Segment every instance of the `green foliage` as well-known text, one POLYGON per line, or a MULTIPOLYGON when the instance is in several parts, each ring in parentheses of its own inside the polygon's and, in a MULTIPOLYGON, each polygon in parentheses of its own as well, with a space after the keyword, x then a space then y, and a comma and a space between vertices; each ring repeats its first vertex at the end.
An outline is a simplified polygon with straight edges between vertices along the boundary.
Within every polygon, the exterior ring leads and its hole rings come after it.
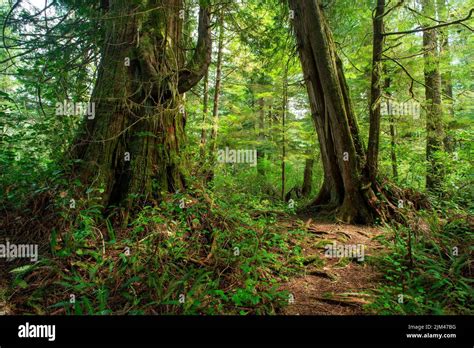
MULTIPOLYGON (((188 182, 198 188, 203 180, 201 174, 211 169, 215 175, 206 188, 166 195, 157 206, 138 207, 124 226, 115 224, 117 216, 129 214, 122 208, 101 206, 93 190, 75 202, 75 209, 68 208, 71 198, 85 187, 64 175, 75 164, 66 159, 82 122, 81 118, 55 115, 55 103, 63 101, 86 102, 90 99, 105 36, 97 1, 62 0, 54 3, 55 19, 49 20, 49 28, 34 16, 35 9, 19 5, 6 23, 0 50, 0 191, 1 223, 28 215, 37 201, 55 209, 57 224, 48 230, 50 252, 32 266, 15 266, 10 273, 18 313, 115 314, 277 314, 287 302, 288 294, 280 289, 281 283, 298 274, 309 261, 321 267, 323 260, 303 257, 302 246, 290 244, 288 238, 297 239, 306 233, 302 228, 281 232, 279 216, 293 216, 295 210, 315 198, 324 176, 315 132, 286 2, 268 0, 250 0, 242 2, 200 1, 224 10, 225 36, 216 148, 256 149, 260 156, 256 167, 245 164, 217 164, 200 157, 201 130, 206 130, 210 156, 211 115, 203 115, 203 84, 186 94, 186 141, 181 151, 191 164, 183 164, 188 182), (302 185, 305 159, 316 158, 312 179, 313 191, 307 198, 297 199, 293 209, 282 198, 282 163, 285 159, 286 191, 302 185), (288 83, 288 107, 283 128, 283 84, 288 83)), ((449 37, 449 46, 439 54, 444 89, 449 74, 453 91, 452 99, 443 91, 443 120, 448 148, 434 155, 443 168, 444 179, 437 191, 428 193, 435 212, 426 213, 412 227, 390 226, 380 240, 390 250, 374 260, 385 280, 371 309, 382 314, 473 314, 472 273, 473 236, 472 231, 473 196, 472 157, 473 136, 472 71, 474 37, 467 27, 461 26, 440 29, 440 41, 449 37)), ((322 1, 344 69, 363 138, 367 143, 371 60, 373 0, 322 1)), ((426 118, 424 110, 419 117, 407 115, 382 116, 379 173, 381 178, 388 178, 402 188, 425 191, 426 165, 426 118), (399 171, 396 178, 392 170, 395 163, 399 171), (390 134, 390 124, 395 128, 394 138, 390 134)), ((383 80, 391 82, 383 92, 397 101, 418 102, 425 107, 424 65, 421 34, 386 37, 383 80)), ((385 16, 385 31, 411 30, 420 24, 420 17, 403 4, 385 16)), ((185 56, 190 59, 197 1, 186 1, 185 56)), ((448 0, 446 9, 437 13, 444 22, 457 18, 472 7, 472 1, 448 0)), ((214 106, 216 63, 209 66, 209 112, 214 106)), ((0 2, 0 19, 3 24, 10 7, 0 2)), ((161 135, 140 132, 145 137, 161 135)), ((332 241, 320 241, 319 248, 332 241)), ((161 190, 157 182, 153 190, 161 190)))
POLYGON ((373 261, 384 275, 385 283, 379 290, 377 299, 370 307, 378 313, 387 314, 474 314, 474 297, 473 286, 472 257, 474 250, 474 237, 472 233, 472 220, 467 221, 465 216, 456 217, 441 221, 435 213, 426 213, 423 220, 418 221, 420 228, 415 231, 406 227, 393 227, 379 239, 390 251, 373 261))
POLYGON ((147 207, 130 223, 126 230, 114 229, 110 223, 102 224, 96 208, 82 209, 68 233, 52 233, 51 246, 54 257, 41 260, 37 265, 14 269, 16 287, 27 291, 35 279, 43 279, 44 287, 33 289, 29 295, 23 310, 40 313, 97 314, 218 314, 255 314, 274 313, 286 303, 287 294, 278 290, 277 276, 272 269, 284 261, 276 246, 289 251, 285 238, 273 231, 274 218, 267 216, 253 221, 245 214, 240 214, 236 211, 228 212, 223 202, 222 207, 209 209, 205 202, 188 195, 177 194, 170 197, 158 208, 147 207), (184 198, 187 208, 180 208, 179 203, 184 198), (209 262, 205 262, 206 256, 213 252, 209 262), (228 224, 235 227, 231 230, 227 229, 228 224), (203 225, 212 222, 217 226, 203 225))

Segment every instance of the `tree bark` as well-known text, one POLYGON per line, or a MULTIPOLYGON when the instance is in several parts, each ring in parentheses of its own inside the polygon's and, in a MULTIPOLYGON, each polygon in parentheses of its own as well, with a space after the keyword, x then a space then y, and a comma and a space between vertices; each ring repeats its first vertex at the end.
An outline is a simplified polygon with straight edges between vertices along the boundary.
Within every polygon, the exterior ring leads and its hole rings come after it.
MULTIPOLYGON (((436 29, 423 31, 424 64, 424 68, 426 107, 426 129, 427 133, 426 144, 426 157, 427 161, 426 188, 431 191, 436 191, 441 185, 443 178, 442 164, 435 154, 438 151, 444 151, 443 141, 445 137, 442 116, 441 89, 441 79, 439 67, 438 45, 436 29)), ((424 13, 428 16, 434 17, 435 11, 434 0, 423 0, 422 3, 424 13)))
POLYGON ((383 34, 384 29, 383 18, 385 10, 385 0, 377 0, 377 5, 373 21, 373 49, 372 66, 371 89, 370 108, 369 106, 370 123, 367 156, 367 171, 371 182, 375 182, 378 166, 379 141, 380 135, 381 111, 381 105, 382 91, 381 86, 382 64, 383 43, 384 39, 383 34))
MULTIPOLYGON (((447 115, 449 119, 453 120, 455 116, 454 111, 454 103, 453 92, 452 75, 450 67, 451 61, 449 38, 449 26, 441 30, 439 43, 440 53, 440 57, 448 62, 448 69, 447 69, 441 73, 441 79, 442 93, 445 98, 441 100, 444 105, 442 105, 448 109, 447 115)), ((448 12, 446 0, 437 0, 436 3, 437 7, 438 19, 441 20, 448 18, 448 12)), ((444 136, 444 147, 447 152, 454 152, 454 139, 447 134, 444 136)), ((447 125, 447 130, 449 130, 449 122, 447 125)))
POLYGON ((265 174, 265 170, 263 164, 263 160, 265 156, 264 148, 265 136, 265 101, 263 97, 258 99, 259 108, 258 129, 258 133, 259 147, 257 150, 257 171, 259 175, 264 176, 265 174))
MULTIPOLYGON (((390 151, 391 159, 392 173, 395 183, 398 179, 398 168, 396 150, 396 133, 395 118, 393 114, 389 111, 389 119, 390 141, 390 151)), ((390 96, 388 89, 390 88, 391 80, 388 76, 387 78, 386 76, 384 84, 384 89, 386 93, 390 96)))
POLYGON ((373 186, 364 170, 366 162, 365 151, 360 136, 341 62, 337 55, 330 30, 325 19, 318 0, 290 0, 290 7, 294 12, 294 18, 293 22, 296 34, 299 52, 308 91, 311 109, 318 136, 324 170, 324 182, 316 199, 312 204, 317 206, 326 205, 326 209, 333 209, 337 217, 344 222, 366 223, 373 221, 377 214, 376 205, 377 199, 373 190, 373 186))
POLYGON ((283 84, 282 107, 282 151, 281 174, 281 192, 282 200, 285 201, 286 181, 286 119, 288 103, 288 62, 284 69, 283 84))
POLYGON ((210 139, 211 144, 210 145, 209 165, 206 171, 205 182, 211 182, 214 177, 214 167, 216 163, 217 153, 217 141, 219 118, 219 104, 221 89, 221 82, 223 58, 224 30, 224 14, 222 9, 218 15, 219 38, 218 39, 218 49, 216 67, 216 72, 213 101, 212 122, 212 127, 210 139))
POLYGON ((182 94, 198 83, 207 69, 211 58, 210 16, 207 8, 201 7, 199 16, 198 39, 194 54, 187 64, 182 46, 182 21, 179 16, 179 11, 182 7, 182 0, 159 0, 138 2, 125 0, 110 1, 108 8, 104 44, 97 78, 91 100, 95 105, 96 114, 94 119, 86 121, 82 131, 71 151, 73 158, 80 160, 73 172, 88 189, 89 198, 94 197, 105 207, 120 205, 131 209, 132 205, 160 200, 163 193, 182 189, 186 185, 182 170, 183 160, 179 149, 184 140, 185 114, 182 94))
POLYGON ((206 130, 208 118, 208 104, 209 96, 208 85, 209 70, 207 70, 205 76, 204 75, 203 90, 203 123, 201 132, 200 151, 200 157, 201 163, 203 163, 205 159, 206 145, 207 141, 206 136, 207 138, 207 132, 206 130))
POLYGON ((218 49, 218 53, 216 67, 216 75, 214 95, 213 102, 213 127, 211 136, 212 142, 212 150, 213 157, 217 150, 217 135, 218 129, 219 107, 219 102, 221 87, 222 66, 223 58, 224 27, 223 13, 221 12, 219 15, 219 30, 218 49))
POLYGON ((312 151, 308 151, 307 156, 305 163, 304 176, 302 188, 302 193, 303 197, 307 197, 311 194, 312 188, 313 166, 314 168, 314 155, 312 151))

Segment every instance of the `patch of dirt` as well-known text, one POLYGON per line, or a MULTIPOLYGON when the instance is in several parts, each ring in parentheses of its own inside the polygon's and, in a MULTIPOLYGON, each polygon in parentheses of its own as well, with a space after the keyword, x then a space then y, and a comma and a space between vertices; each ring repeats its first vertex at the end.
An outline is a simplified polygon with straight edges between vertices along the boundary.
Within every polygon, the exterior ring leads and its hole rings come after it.
POLYGON ((306 218, 303 226, 297 220, 292 222, 290 220, 283 223, 287 228, 295 227, 305 230, 304 235, 290 238, 298 238, 293 244, 302 246, 302 262, 304 266, 304 274, 291 279, 286 283, 282 285, 282 289, 290 292, 289 304, 283 311, 282 315, 347 315, 370 314, 362 307, 371 302, 374 296, 373 292, 378 286, 381 276, 373 267, 367 263, 367 257, 381 251, 382 247, 374 238, 383 232, 375 227, 339 224, 324 222, 316 222, 306 218), (334 246, 351 246, 358 249, 354 249, 354 253, 341 257, 328 256, 325 247, 328 243, 334 246), (363 253, 360 251, 363 245, 363 253))
POLYGON ((12 311, 7 301, 8 299, 8 284, 4 275, 7 272, 2 271, 4 272, 0 272, 0 315, 7 315, 12 314, 12 311))

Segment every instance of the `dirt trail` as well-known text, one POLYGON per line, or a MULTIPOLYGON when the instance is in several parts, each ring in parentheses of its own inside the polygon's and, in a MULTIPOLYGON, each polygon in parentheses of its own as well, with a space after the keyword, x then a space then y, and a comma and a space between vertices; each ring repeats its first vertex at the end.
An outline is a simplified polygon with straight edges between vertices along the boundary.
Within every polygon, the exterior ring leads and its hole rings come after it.
MULTIPOLYGON (((283 315, 344 315, 369 314, 362 307, 372 301, 374 290, 378 288, 378 283, 381 279, 381 275, 367 262, 367 256, 373 255, 383 249, 381 245, 372 238, 382 233, 380 229, 365 226, 347 225, 316 221, 306 218, 289 216, 279 219, 278 225, 282 228, 282 233, 299 230, 303 233, 290 233, 290 244, 292 248, 302 247, 302 256, 288 262, 297 262, 305 268, 303 273, 293 277, 281 286, 282 290, 287 290, 291 295, 288 306, 284 308, 283 315), (335 243, 339 245, 364 245, 364 261, 359 260, 355 257, 328 257, 325 253, 325 245, 335 243)), ((3 266, 0 270, 0 315, 13 314, 7 302, 6 270, 3 266)))
MULTIPOLYGON (((382 277, 373 267, 367 263, 367 256, 373 255, 382 249, 381 245, 372 238, 382 233, 380 229, 365 226, 347 225, 313 221, 308 218, 304 218, 304 225, 305 235, 291 236, 292 244, 302 246, 304 274, 291 279, 281 287, 290 292, 289 306, 285 308, 283 314, 292 315, 343 315, 368 314, 362 307, 372 301, 373 293, 382 277), (353 246, 359 257, 327 257, 325 245, 334 243, 338 246, 353 246), (360 253, 361 245, 364 245, 363 262, 360 253)), ((297 221, 288 220, 285 224, 289 229, 294 228, 297 221)))

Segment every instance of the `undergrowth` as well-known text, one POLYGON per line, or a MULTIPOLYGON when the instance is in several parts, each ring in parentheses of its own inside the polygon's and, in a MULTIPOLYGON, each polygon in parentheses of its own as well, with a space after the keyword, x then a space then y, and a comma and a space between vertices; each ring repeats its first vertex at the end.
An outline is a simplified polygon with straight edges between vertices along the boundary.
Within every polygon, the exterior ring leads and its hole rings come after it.
POLYGON ((449 213, 450 218, 441 218, 443 212, 421 212, 416 222, 410 226, 390 226, 387 233, 380 235, 379 240, 388 249, 375 262, 384 276, 384 283, 378 292, 377 300, 369 307, 380 314, 474 314, 474 293, 473 289, 474 277, 473 259, 474 247, 473 221, 470 215, 449 213))
POLYGON ((100 206, 82 209, 70 216, 68 211, 63 212, 62 221, 72 221, 62 230, 53 230, 49 247, 51 254, 32 265, 18 267, 12 270, 13 284, 10 299, 15 313, 60 314, 276 314, 288 301, 288 293, 279 290, 279 280, 294 271, 286 265, 285 260, 299 252, 289 247, 285 235, 277 234, 275 214, 251 215, 241 205, 238 209, 223 201, 219 201, 208 192, 194 192, 190 194, 170 194, 158 207, 146 207, 124 228, 113 227, 110 219, 103 219, 100 206))

